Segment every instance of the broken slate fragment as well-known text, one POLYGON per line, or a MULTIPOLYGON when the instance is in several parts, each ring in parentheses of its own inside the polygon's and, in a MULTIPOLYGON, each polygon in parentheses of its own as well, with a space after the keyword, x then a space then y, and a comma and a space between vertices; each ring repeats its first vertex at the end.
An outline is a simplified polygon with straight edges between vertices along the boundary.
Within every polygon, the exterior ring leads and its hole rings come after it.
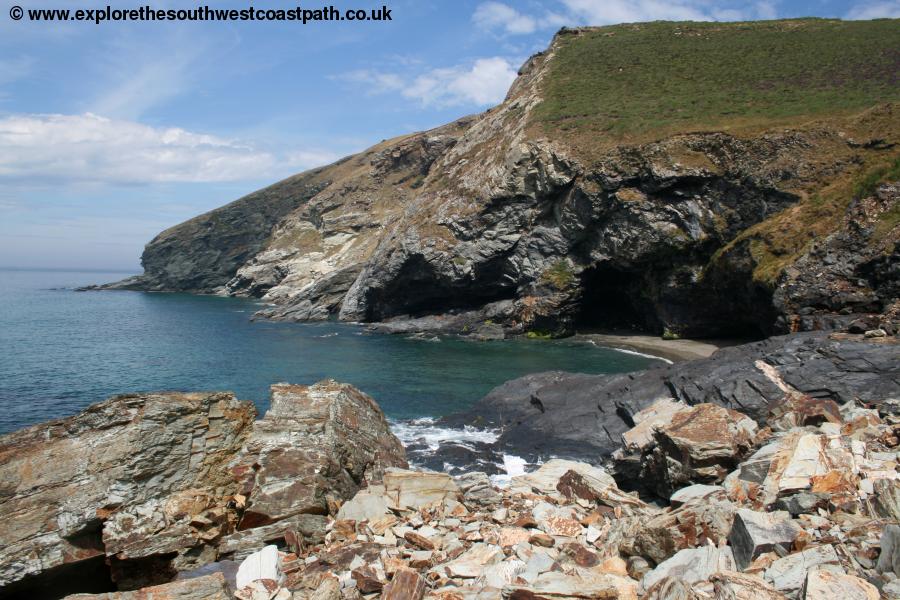
POLYGON ((746 509, 739 509, 736 513, 728 540, 733 549, 735 561, 740 570, 746 569, 752 561, 763 553, 775 550, 776 546, 780 546, 785 550, 789 550, 795 538, 799 535, 801 528, 791 520, 789 513, 782 511, 767 513, 758 512, 746 509))

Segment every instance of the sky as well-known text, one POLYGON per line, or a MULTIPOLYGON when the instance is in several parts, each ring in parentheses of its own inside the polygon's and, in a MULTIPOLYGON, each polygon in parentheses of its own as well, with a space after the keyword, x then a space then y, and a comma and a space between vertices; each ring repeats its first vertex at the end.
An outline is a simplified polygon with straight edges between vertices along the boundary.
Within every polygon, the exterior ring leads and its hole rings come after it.
MULTIPOLYGON (((140 270, 140 254, 145 243, 162 230, 292 174, 330 162, 396 135, 434 127, 500 103, 525 58, 545 48, 559 27, 659 20, 742 20, 813 16, 853 19, 900 16, 900 0, 775 0, 714 2, 710 0, 378 0, 332 0, 339 9, 389 6, 392 21, 293 23, 255 22, 104 23, 15 21, 0 6, 0 267, 140 270)), ((136 8, 148 4, 156 8, 192 8, 198 3, 187 0, 5 0, 25 8, 136 8)), ((212 7, 293 8, 293 0, 208 1, 212 7)), ((320 1, 299 3, 305 8, 320 8, 320 1)))

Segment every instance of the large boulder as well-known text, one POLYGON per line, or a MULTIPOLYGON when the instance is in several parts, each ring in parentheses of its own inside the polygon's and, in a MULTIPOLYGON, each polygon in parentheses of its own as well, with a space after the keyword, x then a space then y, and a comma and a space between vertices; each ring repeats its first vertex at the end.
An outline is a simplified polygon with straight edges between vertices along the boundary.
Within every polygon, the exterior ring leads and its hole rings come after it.
POLYGON ((712 404, 704 403, 676 413, 668 423, 661 425, 654 430, 654 445, 645 451, 641 467, 643 476, 661 496, 667 496, 680 487, 694 483, 712 484, 721 482, 751 449, 758 428, 754 421, 741 413, 712 404))
POLYGON ((241 484, 241 490, 248 498, 247 507, 238 526, 240 530, 273 524, 300 514, 326 515, 336 507, 335 501, 350 498, 368 481, 380 480, 388 467, 407 467, 402 443, 390 431, 386 419, 374 400, 351 385, 327 380, 311 386, 280 384, 272 386, 271 406, 264 418, 257 422, 233 469, 241 484))
POLYGON ((180 552, 204 544, 201 531, 190 522, 211 508, 206 504, 223 505, 222 499, 234 490, 228 467, 248 437, 255 411, 251 403, 239 402, 231 393, 161 393, 118 396, 92 406, 74 417, 33 426, 0 438, 0 507, 5 523, 0 530, 0 587, 20 583, 25 587, 31 577, 43 574, 67 579, 90 570, 89 565, 101 564, 108 553, 114 566, 135 556, 144 557, 143 551, 130 552, 141 540, 124 541, 125 536, 141 538, 151 531, 157 539, 153 551, 180 552), (185 506, 174 506, 185 499, 185 506))
POLYGON ((354 387, 327 380, 311 386, 273 385, 271 408, 262 420, 254 422, 255 408, 227 393, 162 393, 119 396, 93 406, 74 417, 39 425, 0 438, 0 509, 9 521, 0 531, 0 588, 27 596, 134 589, 170 582, 182 571, 190 571, 219 559, 240 559, 269 542, 295 546, 323 541, 327 515, 371 481, 380 480, 388 467, 406 467, 405 453, 376 403, 354 387))
POLYGON ((77 594, 66 596, 65 600, 207 600, 228 600, 232 597, 228 590, 223 575, 218 573, 201 577, 173 582, 126 592, 114 592, 95 594, 77 594))

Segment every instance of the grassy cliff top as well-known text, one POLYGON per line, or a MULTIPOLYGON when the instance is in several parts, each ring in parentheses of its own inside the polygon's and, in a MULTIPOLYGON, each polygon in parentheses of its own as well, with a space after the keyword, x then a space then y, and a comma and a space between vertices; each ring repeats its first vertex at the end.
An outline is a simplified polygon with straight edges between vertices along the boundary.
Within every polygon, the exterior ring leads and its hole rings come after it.
POLYGON ((636 143, 684 132, 718 130, 739 132, 860 111, 877 103, 900 100, 900 20, 851 21, 800 19, 794 20, 731 23, 657 22, 564 31, 557 37, 549 70, 541 85, 543 101, 534 112, 535 121, 548 135, 567 138, 582 153, 615 143, 636 143))

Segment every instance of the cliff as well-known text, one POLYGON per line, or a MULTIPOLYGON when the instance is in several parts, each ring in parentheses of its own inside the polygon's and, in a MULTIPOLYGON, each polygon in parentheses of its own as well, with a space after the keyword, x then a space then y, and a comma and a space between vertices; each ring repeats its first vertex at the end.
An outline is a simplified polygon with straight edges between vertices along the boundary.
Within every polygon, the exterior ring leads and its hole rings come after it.
POLYGON ((163 232, 147 245, 142 259, 145 273, 119 287, 255 296, 272 303, 260 316, 292 320, 337 318, 363 322, 405 321, 404 327, 475 331, 489 327, 508 333, 562 334, 591 327, 634 328, 689 336, 754 335, 832 327, 862 314, 884 315, 889 322, 897 311, 900 154, 898 62, 900 55, 900 20, 850 22, 808 19, 749 23, 651 23, 560 31, 547 50, 527 60, 503 104, 437 129, 393 139, 326 167, 301 174, 163 232))

